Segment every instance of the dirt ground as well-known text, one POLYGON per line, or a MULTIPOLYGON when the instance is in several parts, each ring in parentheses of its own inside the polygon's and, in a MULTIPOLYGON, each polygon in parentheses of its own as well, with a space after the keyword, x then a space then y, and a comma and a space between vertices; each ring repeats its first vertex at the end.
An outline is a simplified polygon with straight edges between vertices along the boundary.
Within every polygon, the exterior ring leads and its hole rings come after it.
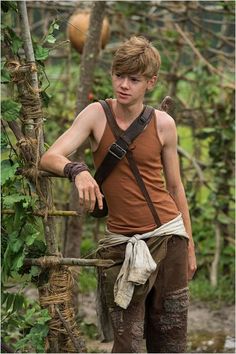
MULTIPOLYGON (((205 352, 210 353, 230 353, 235 352, 235 306, 224 306, 213 310, 211 306, 204 303, 191 303, 189 310, 188 323, 188 353, 201 353, 205 352)), ((79 313, 87 329, 88 328, 94 328, 96 332, 97 323, 95 306, 96 302, 95 294, 88 295, 83 295, 79 297, 80 309, 79 313)), ((92 353, 96 352, 111 353, 112 343, 101 343, 98 339, 94 339, 94 333, 90 337, 86 336, 86 341, 88 349, 88 352, 92 353)))
MULTIPOLYGON (((202 302, 194 303, 190 304, 188 319, 188 353, 235 353, 235 305, 229 306, 216 307, 202 302)), ((95 293, 89 293, 91 294, 79 295, 79 317, 81 324, 81 331, 85 333, 84 337, 87 347, 88 353, 111 353, 112 342, 107 343, 103 343, 99 340, 97 332, 96 297, 95 293)), ((26 291, 26 295, 32 298, 37 298, 37 290, 31 288, 26 291)))

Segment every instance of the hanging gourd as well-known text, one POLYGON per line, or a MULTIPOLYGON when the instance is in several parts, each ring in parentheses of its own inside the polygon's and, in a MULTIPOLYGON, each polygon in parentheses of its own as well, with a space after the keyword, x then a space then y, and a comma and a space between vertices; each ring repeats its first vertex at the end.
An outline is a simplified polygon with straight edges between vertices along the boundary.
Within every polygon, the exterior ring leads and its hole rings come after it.
MULTIPOLYGON (((90 16, 90 12, 78 12, 74 14, 69 18, 68 23, 67 29, 68 37, 73 48, 81 54, 83 50, 89 25, 90 16)), ((109 24, 108 19, 105 17, 103 21, 101 35, 101 47, 103 50, 108 41, 110 33, 109 24)))

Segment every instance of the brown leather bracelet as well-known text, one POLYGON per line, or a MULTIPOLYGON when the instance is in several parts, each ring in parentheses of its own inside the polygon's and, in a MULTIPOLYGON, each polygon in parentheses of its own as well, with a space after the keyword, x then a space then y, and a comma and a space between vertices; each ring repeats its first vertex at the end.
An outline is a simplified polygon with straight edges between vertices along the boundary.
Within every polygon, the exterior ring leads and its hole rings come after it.
POLYGON ((63 172, 64 172, 64 176, 68 178, 71 182, 74 182, 77 175, 84 171, 89 171, 89 169, 87 165, 83 162, 70 162, 65 165, 63 172))

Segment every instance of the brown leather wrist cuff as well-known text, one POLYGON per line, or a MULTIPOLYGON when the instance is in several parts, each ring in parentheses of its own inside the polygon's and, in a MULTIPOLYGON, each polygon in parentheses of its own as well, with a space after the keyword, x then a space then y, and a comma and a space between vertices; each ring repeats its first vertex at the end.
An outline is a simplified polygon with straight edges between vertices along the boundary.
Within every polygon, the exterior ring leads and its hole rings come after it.
POLYGON ((68 178, 71 182, 74 182, 77 175, 82 172, 85 171, 89 171, 89 169, 87 165, 83 162, 70 162, 65 165, 63 172, 64 172, 64 176, 68 178))

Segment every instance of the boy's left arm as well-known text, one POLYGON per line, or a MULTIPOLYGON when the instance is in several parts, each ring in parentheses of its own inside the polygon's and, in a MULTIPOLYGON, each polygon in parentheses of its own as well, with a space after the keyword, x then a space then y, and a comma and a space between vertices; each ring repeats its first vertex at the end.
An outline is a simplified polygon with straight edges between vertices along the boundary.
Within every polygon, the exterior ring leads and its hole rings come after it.
POLYGON ((179 160, 177 150, 177 135, 175 123, 173 119, 169 115, 165 124, 165 134, 163 134, 163 142, 162 157, 163 167, 166 183, 167 189, 173 198, 179 210, 182 214, 183 219, 186 230, 189 236, 188 253, 188 259, 189 263, 188 270, 188 279, 191 280, 197 268, 194 244, 192 233, 191 224, 188 206, 184 188, 181 180, 179 164, 179 160))

